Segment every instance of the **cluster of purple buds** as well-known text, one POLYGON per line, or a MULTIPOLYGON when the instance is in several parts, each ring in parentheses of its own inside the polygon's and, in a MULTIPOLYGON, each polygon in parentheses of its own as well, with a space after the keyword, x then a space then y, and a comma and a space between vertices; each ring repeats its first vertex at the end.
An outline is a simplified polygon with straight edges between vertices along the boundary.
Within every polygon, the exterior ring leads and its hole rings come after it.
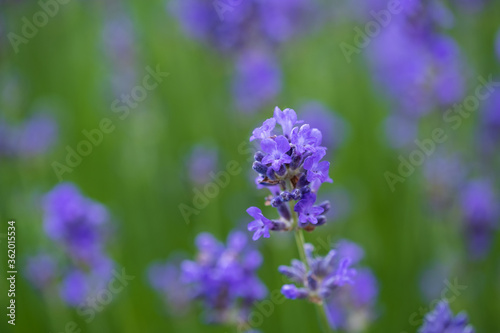
POLYGON ((306 263, 295 259, 291 261, 291 266, 279 266, 278 271, 296 284, 287 284, 283 286, 281 290, 284 296, 290 299, 306 299, 313 303, 322 304, 329 302, 336 294, 339 289, 344 285, 353 283, 353 280, 356 275, 356 270, 350 267, 351 263, 351 259, 346 257, 339 257, 336 250, 332 250, 324 257, 317 257, 313 256, 314 247, 310 244, 306 243, 304 247, 306 258, 306 263))
POLYGON ((206 317, 209 322, 239 325, 246 323, 252 304, 266 296, 267 290, 256 274, 256 270, 260 267, 262 260, 260 253, 249 244, 247 236, 243 233, 237 231, 231 233, 228 237, 226 246, 218 241, 210 233, 203 233, 197 236, 196 241, 198 252, 195 260, 184 260, 181 264, 179 281, 189 294, 190 299, 199 300, 203 303, 206 310, 206 317))
POLYGON ((274 220, 267 219, 258 207, 250 207, 246 212, 255 219, 248 226, 248 230, 254 232, 254 241, 262 236, 269 237, 269 231, 287 231, 297 227, 310 231, 326 223, 325 213, 329 210, 330 204, 326 202, 316 206, 316 193, 323 182, 332 182, 328 175, 330 163, 322 160, 326 153, 326 148, 321 146, 322 134, 319 130, 297 120, 297 116, 294 110, 290 109, 281 110, 276 106, 274 113, 274 117, 266 120, 261 127, 256 128, 249 141, 257 140, 260 144, 261 151, 256 152, 253 168, 259 175, 256 182, 269 188, 271 194, 266 203, 277 209, 281 218, 274 220), (274 133, 277 122, 281 127, 281 133, 274 133), (294 125, 303 124, 299 127, 294 125))
POLYGON ((109 218, 109 213, 104 206, 83 196, 75 185, 68 183, 63 183, 58 185, 43 198, 44 220, 44 229, 47 236, 63 249, 59 255, 42 254, 28 258, 27 273, 28 277, 34 285, 42 289, 57 282, 62 299, 72 306, 79 306, 90 296, 104 287, 112 276, 114 264, 105 252, 105 225, 109 218), (49 271, 49 266, 54 269, 49 271))
POLYGON ((466 313, 461 313, 454 317, 447 301, 440 301, 432 312, 428 313, 424 319, 424 323, 418 332, 421 333, 474 333, 475 331, 473 327, 468 324, 468 319, 466 313))

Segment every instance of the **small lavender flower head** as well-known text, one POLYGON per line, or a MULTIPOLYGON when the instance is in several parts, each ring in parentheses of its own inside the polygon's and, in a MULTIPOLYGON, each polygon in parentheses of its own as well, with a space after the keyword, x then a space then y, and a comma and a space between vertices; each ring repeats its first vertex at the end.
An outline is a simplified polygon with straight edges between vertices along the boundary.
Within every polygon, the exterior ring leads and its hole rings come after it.
POLYGON ((499 227, 498 223, 500 215, 500 212, 498 204, 499 200, 492 185, 492 181, 487 179, 477 179, 469 182, 462 191, 461 196, 461 203, 465 224, 465 232, 468 243, 470 255, 474 258, 478 259, 487 254, 491 245, 493 233, 499 227))
MULTIPOLYGON (((326 303, 327 315, 329 322, 332 328, 337 329, 341 328, 349 332, 359 332, 364 331, 375 318, 374 309, 378 294, 378 283, 372 271, 367 268, 357 268, 357 273, 351 284, 347 284, 339 288, 335 297, 333 297, 326 303)), ((343 240, 337 243, 337 252, 340 257, 350 259, 352 264, 355 265, 364 258, 364 250, 356 244, 347 240, 343 240)))
POLYGON ((259 252, 251 247, 245 234, 241 232, 233 232, 228 237, 226 246, 219 242, 210 233, 201 233, 196 239, 196 244, 198 248, 198 253, 194 261, 186 260, 181 263, 181 282, 188 286, 192 298, 202 301, 207 311, 207 318, 209 322, 226 323, 236 323, 245 322, 253 302, 266 296, 267 290, 258 277, 256 273, 262 262, 262 258, 259 252))
POLYGON ((273 118, 267 119, 262 125, 253 131, 250 141, 256 141, 260 146, 261 150, 256 153, 253 169, 259 174, 256 181, 258 186, 267 186, 271 191, 271 196, 267 199, 267 204, 277 209, 281 218, 272 220, 265 217, 260 209, 256 207, 250 207, 247 211, 255 220, 248 225, 249 231, 254 231, 254 241, 262 236, 269 237, 269 231, 287 231, 296 227, 311 231, 316 227, 325 224, 326 220, 325 216, 330 206, 327 201, 316 206, 316 193, 323 182, 332 182, 328 174, 330 163, 323 159, 327 149, 321 145, 322 139, 322 132, 298 120, 295 111, 291 109, 282 110, 276 107, 273 118), (281 126, 281 131, 276 129, 277 124, 281 126))
POLYGON ((424 323, 418 332, 421 333, 474 333, 475 331, 473 327, 468 324, 468 319, 466 313, 461 313, 454 317, 449 307, 448 301, 443 300, 438 303, 433 311, 427 314, 424 320, 424 323))
POLYGON ((306 299, 312 302, 320 304, 327 302, 333 297, 337 296, 337 291, 343 286, 347 284, 352 284, 356 275, 356 270, 350 267, 352 261, 348 258, 340 257, 335 250, 331 250, 325 257, 313 256, 314 247, 310 244, 306 243, 304 247, 307 263, 295 259, 291 261, 291 266, 280 266, 277 270, 296 284, 288 284, 283 286, 281 291, 284 296, 290 299, 306 299))
POLYGON ((233 93, 234 99, 239 110, 246 112, 254 111, 259 109, 263 106, 275 99, 281 90, 281 70, 276 60, 271 56, 262 51, 253 50, 245 52, 239 56, 235 65, 235 73, 233 79, 233 93))
POLYGON ((205 145, 195 145, 191 150, 186 162, 186 166, 188 170, 188 175, 191 182, 198 185, 203 185, 211 181, 210 172, 216 172, 217 166, 218 157, 218 153, 216 149, 204 146, 205 145))
POLYGON ((89 264, 99 257, 103 246, 103 227, 109 218, 108 210, 102 205, 94 201, 83 196, 75 185, 70 183, 61 183, 52 189, 43 199, 44 219, 44 228, 47 235, 53 240, 62 246, 73 259, 77 260, 81 260, 89 264))

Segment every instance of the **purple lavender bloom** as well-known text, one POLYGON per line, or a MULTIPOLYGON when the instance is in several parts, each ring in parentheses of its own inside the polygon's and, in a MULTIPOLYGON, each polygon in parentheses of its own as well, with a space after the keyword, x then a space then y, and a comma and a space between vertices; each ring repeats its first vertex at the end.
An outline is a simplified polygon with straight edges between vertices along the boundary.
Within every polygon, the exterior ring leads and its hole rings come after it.
POLYGON ((396 21, 384 29, 383 33, 371 44, 369 55, 377 81, 385 87, 389 96, 393 101, 393 109, 397 112, 409 115, 416 119, 437 107, 445 107, 461 100, 465 90, 465 82, 462 69, 463 63, 460 51, 457 45, 451 38, 434 33, 433 24, 425 22, 424 15, 416 16, 412 14, 407 16, 403 15, 396 21))
POLYGON ((281 218, 274 220, 264 220, 260 217, 261 211, 254 206, 250 215, 255 214, 255 221, 249 224, 249 230, 255 232, 254 240, 262 236, 269 237, 269 231, 288 231, 298 227, 310 231, 326 223, 326 218, 323 214, 329 210, 330 206, 327 201, 315 207, 316 193, 323 182, 332 182, 328 175, 329 161, 320 161, 326 154, 326 148, 321 145, 322 135, 321 131, 306 124, 296 128, 303 121, 297 121, 297 116, 294 110, 290 109, 281 110, 276 106, 273 118, 266 120, 262 126, 255 129, 249 141, 259 140, 262 150, 255 153, 252 169, 260 175, 256 178, 257 188, 268 187, 271 191, 271 196, 266 199, 266 204, 276 208, 281 218), (284 135, 277 136, 273 134, 276 122, 280 124, 284 135), (292 213, 294 208, 299 214, 299 219, 292 213), (294 201, 298 201, 295 205, 291 204, 294 201))
POLYGON ((461 313, 454 317, 446 301, 440 301, 436 306, 434 310, 426 315, 424 323, 418 332, 421 333, 474 333, 475 331, 473 327, 468 324, 468 319, 466 313, 461 313))
POLYGON ((302 224, 308 224, 306 223, 317 224, 318 222, 318 217, 325 211, 322 207, 313 205, 316 201, 316 196, 313 192, 309 192, 295 205, 294 209, 299 215, 299 222, 302 224))
POLYGON ((228 237, 227 246, 222 245, 209 233, 200 234, 197 238, 198 253, 196 262, 187 260, 182 263, 181 281, 186 284, 191 291, 192 298, 202 300, 207 310, 207 319, 212 322, 223 323, 239 323, 246 320, 252 303, 266 296, 267 290, 256 275, 256 271, 263 261, 259 252, 250 246, 245 235, 240 232, 233 232, 228 237))
POLYGON ((102 227, 109 217, 107 209, 102 205, 87 198, 82 195, 76 186, 70 183, 61 183, 55 187, 45 196, 43 201, 44 215, 44 227, 45 231, 49 237, 63 246, 68 252, 68 254, 78 260, 83 260, 88 263, 92 262, 96 256, 99 257, 102 247, 103 242, 102 235, 102 227))
POLYGON ((55 259, 48 254, 44 253, 40 253, 27 259, 26 266, 26 275, 29 280, 35 287, 39 289, 43 289, 54 283, 57 277, 57 263, 55 259))
POLYGON ((272 170, 276 171, 280 170, 281 166, 286 163, 291 163, 291 157, 287 153, 290 149, 290 145, 288 140, 283 136, 279 136, 274 139, 266 139, 261 141, 261 147, 263 152, 267 154, 262 160, 262 164, 271 164, 272 170))
POLYGON ((250 141, 252 141, 256 139, 260 139, 261 140, 270 138, 273 135, 271 134, 274 129, 276 124, 276 120, 274 118, 270 118, 270 119, 265 120, 262 126, 255 129, 252 134, 254 134, 250 137, 250 141))
POLYGON ((60 293, 61 297, 68 305, 73 306, 79 306, 83 304, 89 293, 90 289, 86 275, 84 272, 76 269, 66 274, 60 286, 60 293))
POLYGON ((299 113, 306 124, 308 124, 313 128, 317 128, 322 134, 322 143, 330 149, 337 149, 344 141, 346 137, 348 127, 344 119, 330 110, 324 105, 315 101, 309 101, 301 106, 299 113))
POLYGON ((350 267, 350 260, 347 258, 342 258, 338 257, 335 250, 331 250, 325 257, 313 257, 314 247, 310 244, 305 244, 304 249, 306 254, 307 264, 297 260, 293 260, 291 266, 281 266, 278 268, 279 272, 300 286, 300 289, 292 285, 284 285, 281 292, 287 297, 291 299, 307 299, 312 302, 320 304, 335 296, 338 288, 347 284, 351 284, 356 274, 356 270, 350 267))
POLYGON ((283 131, 283 135, 289 138, 293 127, 297 124, 302 123, 302 121, 297 121, 297 116, 294 110, 292 109, 287 108, 282 111, 280 108, 276 107, 274 111, 274 118, 277 122, 281 126, 283 131))
MULTIPOLYGON (((375 317, 374 312, 374 308, 378 294, 378 284, 374 275, 370 269, 366 268, 358 268, 357 273, 353 280, 352 284, 348 284, 341 286, 337 292, 337 296, 329 300, 326 304, 327 314, 330 325, 335 329, 341 328, 350 332, 359 332, 365 330, 375 317)), ((364 255, 363 249, 356 244, 346 240, 342 240, 337 245, 337 253, 339 257, 350 259, 352 265, 358 264, 362 259, 364 255)))
POLYGON ((264 216, 259 208, 255 207, 251 207, 246 210, 248 214, 256 220, 248 224, 248 230, 254 232, 253 239, 254 241, 258 239, 263 236, 265 238, 269 238, 270 236, 269 230, 272 228, 272 221, 268 219, 264 216))
POLYGON ((315 151, 315 148, 321 144, 322 136, 322 132, 315 128, 311 129, 309 124, 303 124, 300 128, 296 127, 292 130, 291 135, 291 142, 294 146, 298 154, 302 154, 306 152, 310 152, 315 151))
POLYGON ((475 260, 485 256, 490 248, 493 234, 492 231, 498 229, 498 224, 500 213, 498 206, 499 201, 490 181, 486 179, 476 179, 468 183, 463 190, 461 194, 461 205, 463 212, 465 223, 465 234, 467 238, 470 254, 475 260))
POLYGON ((263 106, 275 99, 281 90, 281 70, 274 58, 262 52, 255 51, 251 51, 243 54, 239 57, 236 63, 236 68, 233 80, 233 95, 238 109, 246 112, 258 110, 263 106))
POLYGON ((215 171, 217 167, 217 161, 218 157, 217 150, 213 148, 209 148, 202 145, 197 145, 192 148, 190 155, 189 154, 187 161, 187 166, 189 178, 194 184, 202 185, 207 183, 211 180, 210 173, 215 171))

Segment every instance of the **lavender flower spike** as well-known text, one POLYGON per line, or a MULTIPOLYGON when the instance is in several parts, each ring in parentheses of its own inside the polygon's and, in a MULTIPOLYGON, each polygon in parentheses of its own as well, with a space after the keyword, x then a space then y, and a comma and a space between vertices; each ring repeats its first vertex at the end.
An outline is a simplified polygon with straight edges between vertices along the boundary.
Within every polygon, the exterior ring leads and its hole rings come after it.
POLYGON ((446 301, 442 301, 438 303, 433 311, 426 315, 424 323, 418 332, 421 333, 475 333, 474 328, 468 324, 467 314, 461 313, 454 317, 446 301))
POLYGON ((296 260, 292 261, 292 266, 279 266, 278 271, 293 281, 300 285, 300 289, 293 285, 284 285, 282 289, 282 294, 289 299, 307 299, 311 302, 321 304, 325 301, 329 301, 333 297, 335 297, 337 289, 346 284, 352 284, 353 279, 356 275, 356 270, 350 267, 350 262, 349 258, 338 258, 336 251, 332 250, 324 257, 314 257, 312 254, 315 248, 310 244, 305 244, 304 247, 307 259, 307 264, 296 260))
POLYGON ((290 109, 280 110, 277 106, 273 118, 266 120, 262 126, 254 130, 250 140, 260 140, 261 151, 257 152, 254 157, 255 161, 251 167, 259 174, 256 180, 258 188, 267 187, 271 190, 271 195, 266 199, 266 203, 277 209, 280 218, 272 221, 264 218, 258 208, 252 206, 247 212, 256 219, 248 225, 248 229, 254 232, 254 241, 262 236, 269 237, 269 230, 278 231, 289 231, 295 229, 303 229, 312 232, 316 227, 327 223, 324 214, 330 205, 326 202, 319 206, 315 206, 316 193, 323 182, 332 182, 328 175, 330 165, 328 161, 322 161, 327 149, 321 145, 322 133, 308 124, 303 124, 300 128, 295 125, 300 123, 294 110, 290 109), (276 136, 272 133, 277 121, 283 129, 283 135, 276 136), (297 220, 297 216, 293 211, 300 213, 297 220))

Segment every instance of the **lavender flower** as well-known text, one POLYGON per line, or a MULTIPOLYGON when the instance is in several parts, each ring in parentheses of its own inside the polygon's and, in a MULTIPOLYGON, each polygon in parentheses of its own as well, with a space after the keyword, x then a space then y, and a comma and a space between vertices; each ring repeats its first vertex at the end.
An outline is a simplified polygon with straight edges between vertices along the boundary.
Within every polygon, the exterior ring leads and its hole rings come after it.
POLYGON ((470 255, 475 259, 481 258, 486 255, 491 245, 493 231, 499 228, 498 222, 500 215, 500 211, 498 207, 498 198, 492 186, 491 181, 484 179, 476 179, 468 183, 463 190, 461 194, 461 205, 463 212, 465 223, 465 232, 468 242, 470 255))
POLYGON ((305 244, 304 248, 306 255, 307 263, 293 259, 291 266, 280 266, 278 269, 280 273, 284 275, 299 286, 291 284, 282 286, 282 292, 288 299, 307 299, 311 302, 322 304, 335 296, 338 289, 344 285, 353 283, 353 279, 356 274, 356 270, 350 267, 350 260, 347 258, 338 257, 335 250, 331 250, 325 257, 313 257, 314 246, 310 244, 305 244))
POLYGON ((322 183, 333 181, 328 177, 329 161, 321 161, 326 153, 326 148, 321 146, 322 132, 308 124, 296 126, 304 122, 298 120, 295 111, 291 109, 282 110, 276 107, 274 113, 274 117, 265 121, 262 126, 255 129, 250 139, 259 141, 262 151, 255 153, 255 161, 252 168, 259 174, 257 178, 258 187, 265 186, 270 188, 272 196, 268 198, 267 203, 278 210, 280 218, 272 220, 264 217, 258 208, 252 207, 247 211, 255 220, 248 225, 248 229, 254 232, 254 241, 262 236, 270 237, 269 231, 286 231, 299 228, 311 231, 326 222, 325 214, 330 207, 328 202, 315 206, 317 192, 322 183), (275 131, 276 123, 280 124, 282 131, 282 135, 276 135, 275 131), (293 201, 297 201, 296 206, 292 205, 293 201), (297 219, 294 212, 298 213, 297 219))
POLYGON ((103 242, 103 232, 102 227, 109 218, 109 214, 106 208, 102 205, 89 199, 84 197, 76 186, 70 183, 63 183, 58 185, 45 196, 43 201, 44 213, 44 227, 45 231, 50 238, 64 247, 68 254, 76 259, 91 263, 95 258, 100 256, 103 242))
POLYGON ((418 332, 421 333, 474 333, 475 331, 473 327, 468 324, 468 319, 466 313, 461 313, 454 317, 446 301, 441 301, 436 306, 434 310, 426 315, 424 323, 418 332))
POLYGON ((188 286, 192 298, 201 300, 207 310, 207 318, 210 322, 233 324, 238 324, 246 321, 253 302, 263 298, 267 292, 265 287, 256 275, 256 271, 262 263, 262 257, 258 251, 249 246, 246 236, 240 232, 233 232, 228 237, 226 246, 217 241, 211 234, 205 233, 198 235, 196 242, 199 251, 195 261, 186 260, 181 263, 181 282, 188 286))
POLYGON ((479 131, 480 145, 481 149, 486 156, 493 155, 497 152, 497 148, 500 141, 500 91, 495 90, 489 98, 484 103, 481 109, 479 131))
POLYGON ((104 252, 104 237, 102 228, 109 215, 106 208, 100 204, 83 196, 75 185, 68 183, 62 183, 53 188, 43 199, 45 234, 64 250, 57 256, 44 253, 28 258, 26 273, 27 277, 37 288, 42 289, 46 288, 53 284, 58 288, 61 298, 70 306, 76 307, 85 305, 90 298, 96 297, 98 292, 105 288, 111 278, 115 264, 104 252))
MULTIPOLYGON (((360 332, 366 329, 369 323, 375 319, 374 308, 378 294, 378 284, 374 275, 370 269, 366 268, 358 268, 357 273, 351 284, 347 284, 338 288, 336 297, 332 297, 326 304, 327 314, 330 326, 335 329, 341 328, 349 332, 360 332)), ((354 266, 364 257, 364 251, 356 244, 342 239, 337 245, 337 253, 340 258, 349 258, 354 266)))
POLYGON ((236 106, 241 110, 247 112, 256 110, 275 99, 281 90, 281 71, 275 59, 264 52, 252 50, 246 52, 239 56, 236 65, 233 81, 233 95, 236 102, 236 106))

